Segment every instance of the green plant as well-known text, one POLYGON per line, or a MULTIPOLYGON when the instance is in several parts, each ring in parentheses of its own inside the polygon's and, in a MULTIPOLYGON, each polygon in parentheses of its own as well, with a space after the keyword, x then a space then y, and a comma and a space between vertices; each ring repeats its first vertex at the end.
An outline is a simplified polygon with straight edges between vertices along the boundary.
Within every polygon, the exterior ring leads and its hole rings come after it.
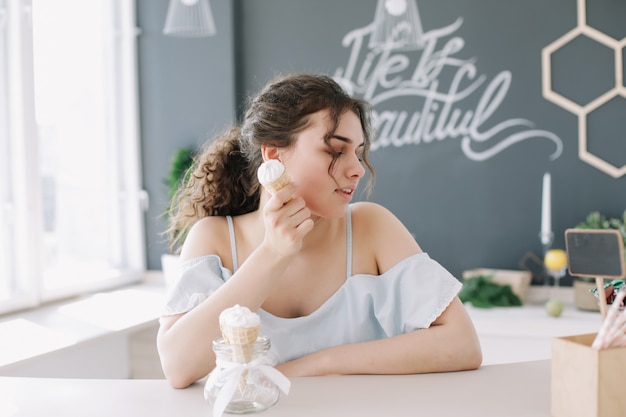
POLYGON ((462 303, 469 302, 475 307, 484 308, 488 308, 496 306, 522 306, 521 300, 512 290, 511 285, 502 285, 492 282, 492 276, 484 275, 480 275, 464 279, 464 284, 462 289, 458 295, 462 303))
MULTIPOLYGON (((169 187, 168 194, 168 204, 162 215, 165 220, 169 221, 172 211, 172 204, 177 192, 191 174, 191 169, 196 151, 190 147, 184 147, 176 150, 170 160, 168 176, 163 181, 165 185, 169 187)), ((171 233, 167 230, 162 233, 170 242, 170 251, 175 254, 175 249, 171 242, 177 242, 182 241, 179 232, 175 231, 173 236, 168 235, 171 233)))
POLYGON ((625 258, 626 256, 626 210, 622 213, 622 218, 609 218, 598 211, 594 211, 588 214, 585 221, 581 222, 576 225, 576 228, 583 229, 614 229, 620 231, 623 239, 625 250, 625 258))
POLYGON ((177 191, 187 178, 190 173, 189 169, 193 163, 193 159, 195 151, 193 148, 185 147, 177 150, 171 158, 169 172, 167 180, 167 184, 169 188, 168 201, 171 201, 177 191))

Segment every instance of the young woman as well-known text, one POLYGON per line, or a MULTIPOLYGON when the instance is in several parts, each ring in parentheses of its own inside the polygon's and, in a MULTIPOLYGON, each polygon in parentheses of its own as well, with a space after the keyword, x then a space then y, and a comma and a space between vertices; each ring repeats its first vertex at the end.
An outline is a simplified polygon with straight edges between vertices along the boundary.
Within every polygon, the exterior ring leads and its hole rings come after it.
POLYGON ((350 97, 328 76, 297 74, 273 80, 251 101, 241 128, 233 128, 211 144, 196 159, 191 177, 171 208, 169 233, 174 249, 181 244, 182 277, 169 294, 165 315, 161 316, 158 346, 164 372, 172 386, 182 388, 207 375, 216 366, 211 342, 220 336, 218 317, 223 310, 239 303, 261 315, 261 332, 270 337, 273 351, 279 359, 278 369, 288 376, 339 374, 402 374, 465 370, 478 368, 483 358, 474 327, 457 295, 461 285, 450 273, 424 253, 401 222, 385 208, 371 202, 350 203, 367 168, 372 173, 367 157, 371 139, 369 109, 365 102, 350 97), (255 173, 262 162, 273 158, 283 163, 293 182, 273 196, 260 186, 255 173))

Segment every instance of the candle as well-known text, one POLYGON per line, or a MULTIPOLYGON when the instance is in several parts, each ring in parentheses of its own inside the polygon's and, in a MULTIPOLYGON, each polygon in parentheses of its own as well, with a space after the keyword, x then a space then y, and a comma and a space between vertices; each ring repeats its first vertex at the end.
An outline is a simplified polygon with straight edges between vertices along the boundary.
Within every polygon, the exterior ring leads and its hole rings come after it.
POLYGON ((542 203, 541 212, 541 237, 542 243, 546 244, 552 233, 551 218, 551 177, 549 172, 546 172, 543 177, 542 203))

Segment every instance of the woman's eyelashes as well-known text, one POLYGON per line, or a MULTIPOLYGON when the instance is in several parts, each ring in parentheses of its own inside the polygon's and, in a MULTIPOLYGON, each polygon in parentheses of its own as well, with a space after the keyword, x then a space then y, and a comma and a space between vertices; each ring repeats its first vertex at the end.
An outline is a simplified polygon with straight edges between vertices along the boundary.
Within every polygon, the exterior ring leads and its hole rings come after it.
MULTIPOLYGON (((346 151, 343 149, 332 149, 328 151, 327 152, 327 153, 334 157, 340 157, 346 154, 346 151)), ((360 148, 355 151, 356 158, 361 162, 363 161, 363 152, 360 148)))

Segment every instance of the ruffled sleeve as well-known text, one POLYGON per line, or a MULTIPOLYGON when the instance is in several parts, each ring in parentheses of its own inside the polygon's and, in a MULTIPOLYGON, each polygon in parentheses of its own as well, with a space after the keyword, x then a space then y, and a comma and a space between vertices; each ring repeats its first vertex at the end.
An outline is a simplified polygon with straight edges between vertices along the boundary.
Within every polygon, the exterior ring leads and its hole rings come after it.
POLYGON ((165 308, 161 315, 173 315, 187 312, 194 308, 207 298, 227 280, 231 277, 232 272, 223 266, 220 258, 216 255, 207 255, 184 262, 181 266, 181 275, 179 279, 171 288, 168 292, 166 299, 165 308))
POLYGON ((367 291, 372 299, 372 309, 377 320, 387 336, 405 333, 418 329, 428 328, 442 313, 448 306, 461 289, 462 285, 452 274, 425 253, 420 253, 402 261, 375 280, 370 280, 367 291))

